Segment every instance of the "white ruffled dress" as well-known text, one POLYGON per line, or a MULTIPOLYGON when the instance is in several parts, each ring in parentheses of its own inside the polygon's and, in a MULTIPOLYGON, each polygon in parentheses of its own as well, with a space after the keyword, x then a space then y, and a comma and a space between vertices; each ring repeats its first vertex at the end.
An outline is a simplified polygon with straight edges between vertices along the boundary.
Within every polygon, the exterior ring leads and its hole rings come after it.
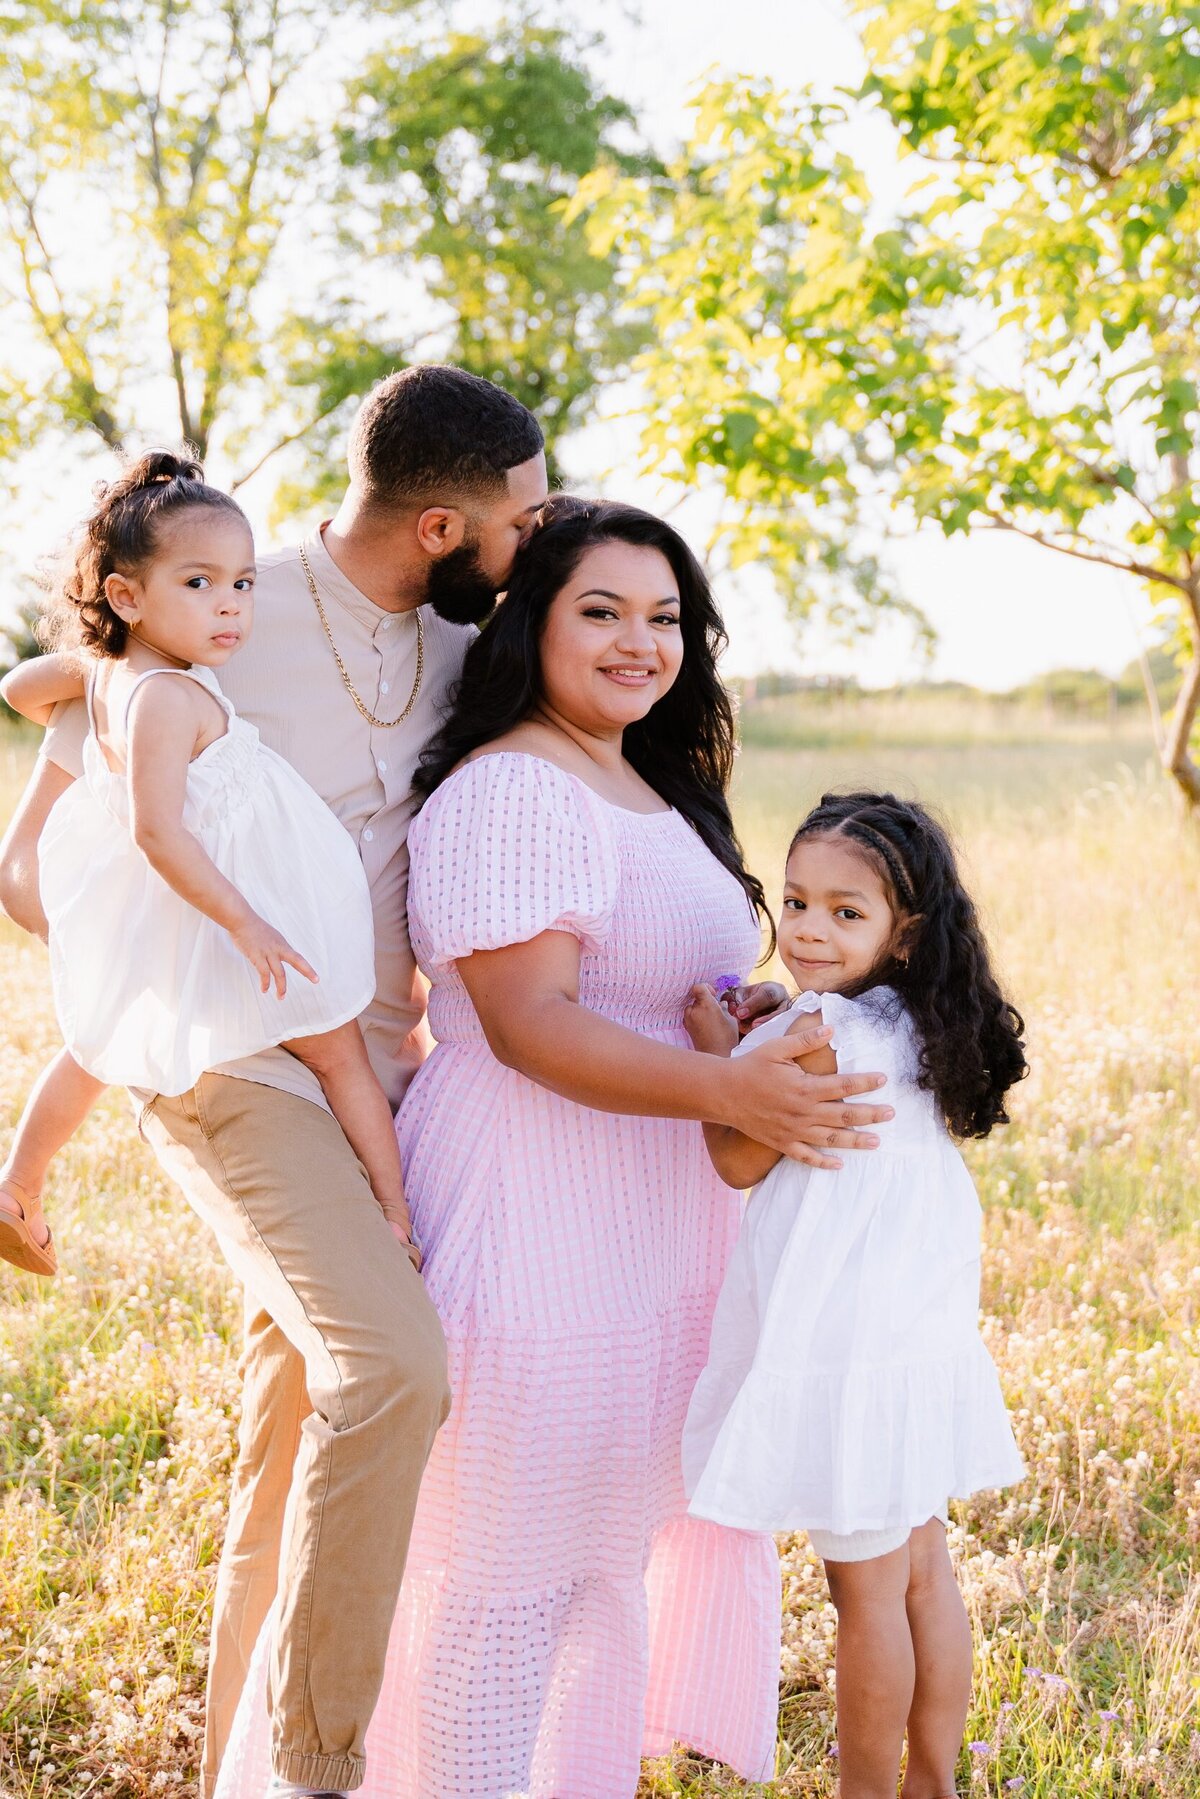
POLYGON ((944 1512, 946 1499, 1014 1483, 1023 1472, 995 1369, 979 1334, 980 1206, 970 1176, 929 1095, 917 1086, 918 1050, 913 1028, 895 992, 882 987, 857 1000, 806 993, 748 1037, 743 1052, 787 1031, 798 1012, 823 1011, 842 1072, 883 1072, 888 1085, 872 1097, 895 1108, 895 1119, 879 1127, 880 1148, 846 1155, 842 1170, 818 1170, 783 1158, 752 1193, 714 1315, 708 1361, 692 1396, 683 1439, 684 1476, 692 1515, 747 1530, 810 1530, 838 1535, 911 1529, 944 1512))
POLYGON ((88 691, 90 730, 84 746, 84 773, 53 806, 39 847, 41 896, 48 920, 54 1001, 64 1040, 80 1065, 103 1081, 174 1096, 191 1089, 201 1073, 294 1038, 323 1033, 358 1017, 373 996, 375 984, 372 911, 366 875, 351 837, 318 795, 284 759, 261 743, 256 727, 238 717, 210 670, 150 670, 137 681, 167 675, 196 681, 218 701, 227 716, 227 731, 193 759, 188 768, 183 822, 242 896, 308 961, 320 978, 316 984, 288 968, 285 997, 260 990, 259 976, 223 928, 178 895, 148 863, 131 836, 127 774, 110 771, 97 738, 88 691))

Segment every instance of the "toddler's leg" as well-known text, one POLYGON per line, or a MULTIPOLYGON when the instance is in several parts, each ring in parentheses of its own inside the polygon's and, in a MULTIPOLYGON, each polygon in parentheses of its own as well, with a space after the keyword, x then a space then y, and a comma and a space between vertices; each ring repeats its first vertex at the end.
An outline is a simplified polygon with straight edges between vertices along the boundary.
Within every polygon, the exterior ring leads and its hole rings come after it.
POLYGON ((859 1562, 826 1561, 825 1569, 838 1620, 836 1659, 837 1716, 841 1799, 895 1799, 905 1728, 914 1694, 914 1650, 905 1603, 910 1574, 909 1546, 905 1544, 894 1552, 859 1562))
POLYGON ((6 1161, 0 1172, 0 1255, 33 1272, 53 1273, 57 1263, 42 1212, 40 1196, 50 1161, 84 1121, 105 1085, 84 1071, 64 1047, 41 1074, 27 1101, 6 1161), (6 1225, 5 1218, 16 1221, 6 1225))
POLYGON ((935 1518, 912 1532, 910 1539, 911 1570, 906 1602, 915 1655, 916 1673, 914 1697, 908 1720, 908 1758, 902 1792, 903 1799, 940 1799, 955 1792, 955 1769, 963 1737, 972 1684, 972 1646, 969 1622, 948 1554, 943 1525, 935 1518))
POLYGON ((359 1026, 354 1022, 327 1033, 287 1041, 284 1046, 316 1074, 334 1115, 367 1174, 373 1193, 395 1234, 408 1250, 415 1266, 420 1267, 420 1256, 412 1242, 411 1221, 404 1195, 399 1153, 390 1105, 372 1069, 359 1026))

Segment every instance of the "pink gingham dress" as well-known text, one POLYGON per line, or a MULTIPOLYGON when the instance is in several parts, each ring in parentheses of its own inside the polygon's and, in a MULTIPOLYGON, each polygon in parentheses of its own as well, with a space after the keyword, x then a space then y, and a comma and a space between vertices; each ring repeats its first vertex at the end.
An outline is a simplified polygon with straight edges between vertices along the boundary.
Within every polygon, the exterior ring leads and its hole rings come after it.
MULTIPOLYGON (((580 1003, 640 1034, 687 1048, 682 1008, 692 983, 753 966, 760 934, 743 892, 677 812, 640 815, 610 805, 557 766, 522 753, 494 752, 464 766, 438 789, 410 828, 409 922, 417 960, 432 984, 428 1017, 438 1045, 413 1082, 397 1122, 408 1197, 425 1253, 425 1276, 448 1337, 453 1409, 435 1444, 421 1496, 381 1694, 366 1743, 366 1799, 633 1799, 641 1757, 665 1754, 679 1740, 756 1780, 773 1773, 780 1642, 779 1568, 773 1538, 688 1518, 681 1474, 681 1426, 706 1354, 714 1306, 739 1227, 740 1199, 711 1170, 698 1123, 601 1113, 557 1096, 495 1060, 455 967, 455 959, 562 929, 581 941, 580 1003)), ((229 1756, 240 1772, 219 1799, 261 1799, 266 1768, 265 1651, 260 1642, 229 1756)))

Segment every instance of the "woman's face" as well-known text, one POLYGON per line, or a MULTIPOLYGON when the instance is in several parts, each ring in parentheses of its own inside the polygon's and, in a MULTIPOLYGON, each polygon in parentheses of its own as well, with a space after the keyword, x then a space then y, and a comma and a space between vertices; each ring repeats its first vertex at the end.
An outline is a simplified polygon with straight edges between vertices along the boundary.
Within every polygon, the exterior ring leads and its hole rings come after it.
POLYGON ((683 658, 678 586, 669 563, 659 550, 613 541, 586 551, 565 587, 550 604, 541 641, 542 696, 546 707, 570 724, 595 736, 611 736, 644 717, 676 680, 683 658))

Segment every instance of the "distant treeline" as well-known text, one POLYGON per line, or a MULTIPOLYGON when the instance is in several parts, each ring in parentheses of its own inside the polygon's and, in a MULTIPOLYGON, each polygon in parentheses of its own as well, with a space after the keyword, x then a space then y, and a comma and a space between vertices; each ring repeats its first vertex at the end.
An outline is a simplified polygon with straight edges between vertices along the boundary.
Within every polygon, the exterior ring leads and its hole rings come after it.
MULTIPOLYGON (((1134 660, 1115 678, 1093 669, 1056 668, 1008 691, 983 690, 964 682, 946 681, 912 682, 884 690, 886 694, 911 700, 960 698, 1016 707, 1035 707, 1060 715, 1101 717, 1118 709, 1147 705, 1147 673, 1161 712, 1167 712, 1173 704, 1179 688, 1180 672, 1168 650, 1159 647, 1148 654, 1145 670, 1140 660, 1134 660)), ((868 694, 881 698, 879 690, 865 690, 851 677, 829 676, 810 677, 791 673, 770 672, 733 681, 744 705, 790 694, 805 694, 817 702, 844 701, 868 694)))

